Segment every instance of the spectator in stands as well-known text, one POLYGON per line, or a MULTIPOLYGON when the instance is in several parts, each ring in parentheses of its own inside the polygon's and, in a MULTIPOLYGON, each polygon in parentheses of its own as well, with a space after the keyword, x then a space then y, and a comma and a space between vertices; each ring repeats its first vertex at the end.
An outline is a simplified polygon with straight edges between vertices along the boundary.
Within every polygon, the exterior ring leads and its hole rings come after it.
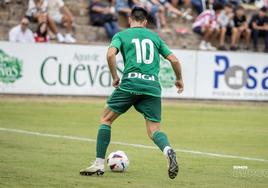
POLYGON ((192 0, 192 5, 196 10, 198 14, 200 14, 207 9, 212 9, 214 2, 214 0, 192 0))
POLYGON ((27 9, 26 15, 29 19, 29 20, 33 22, 37 22, 39 24, 43 23, 43 22, 48 24, 48 26, 50 29, 56 36, 59 42, 64 42, 65 40, 65 39, 62 34, 58 32, 55 22, 48 16, 48 4, 47 0, 29 0, 28 7, 28 11, 27 9))
POLYGON ((233 32, 235 36, 234 45, 233 43, 233 48, 237 49, 241 38, 241 35, 245 40, 245 45, 246 43, 245 49, 248 50, 250 49, 250 47, 251 31, 248 25, 247 19, 246 17, 244 8, 241 6, 237 6, 237 7, 235 10, 235 14, 233 19, 234 25, 233 32))
POLYGON ((47 24, 43 22, 44 23, 39 24, 36 32, 34 35, 35 42, 41 43, 48 42, 49 42, 48 29, 47 24))
POLYGON ((39 23, 43 22, 47 22, 47 11, 48 5, 46 0, 29 0, 28 9, 26 13, 26 15, 29 19, 31 21, 35 21, 39 23))
POLYGON ((159 1, 167 10, 169 12, 172 14, 173 14, 174 17, 182 17, 186 19, 187 20, 192 20, 192 16, 187 13, 189 12, 187 12, 183 14, 179 9, 175 7, 167 0, 159 0, 159 1))
POLYGON ((258 14, 253 15, 250 22, 250 26, 252 30, 253 43, 254 47, 254 51, 258 51, 258 41, 259 37, 264 37, 265 43, 265 47, 264 52, 268 53, 268 18, 266 14, 268 8, 264 7, 259 10, 258 14))
POLYGON ((126 15, 129 16, 131 12, 132 7, 135 5, 140 5, 140 1, 138 0, 115 0, 115 8, 118 13, 121 13, 126 15))
POLYGON ((65 42, 70 43, 74 43, 77 41, 73 38, 72 34, 73 24, 74 19, 72 14, 68 8, 65 5, 63 0, 48 0, 48 14, 57 24, 61 24, 66 27, 67 32, 65 36, 65 42))
POLYGON ((149 1, 145 0, 143 1, 139 1, 141 2, 141 6, 143 6, 153 18, 155 21, 158 29, 162 29, 163 32, 171 32, 171 30, 167 27, 167 23, 165 13, 165 7, 157 0, 153 0, 149 1))
POLYGON ((119 32, 119 28, 116 17, 115 17, 114 13, 111 8, 112 7, 107 7, 104 3, 99 0, 92 0, 89 7, 89 11, 91 22, 92 25, 97 26, 103 26, 105 29, 107 34, 110 39, 118 32, 119 32))
POLYGON ((184 5, 183 6, 187 9, 191 7, 191 0, 168 0, 174 7, 180 6, 184 5))
POLYGON ((232 4, 228 3, 224 5, 224 10, 220 13, 218 17, 218 21, 220 25, 220 44, 218 49, 221 50, 227 50, 225 46, 225 41, 226 35, 231 35, 232 40, 231 49, 232 50, 234 50, 233 47, 235 40, 235 33, 232 33, 232 29, 234 24, 233 21, 233 8, 232 4))
POLYGON ((219 33, 219 23, 217 22, 217 18, 218 16, 221 12, 223 8, 224 7, 220 4, 215 4, 213 10, 206 10, 204 11, 198 16, 193 24, 193 31, 196 33, 201 35, 202 36, 202 40, 199 46, 199 49, 202 50, 215 50, 217 49, 213 46, 212 46, 210 42, 213 35, 219 33))
POLYGON ((29 22, 28 18, 27 17, 23 17, 19 25, 11 29, 9 33, 9 40, 10 42, 25 43, 33 43, 35 42, 33 32, 28 28, 29 22))
POLYGON ((182 13, 181 13, 183 18, 185 18, 187 20, 192 20, 193 18, 193 16, 191 14, 191 0, 168 0, 171 4, 174 7, 178 9, 182 6, 184 6, 183 10, 182 8, 182 13))

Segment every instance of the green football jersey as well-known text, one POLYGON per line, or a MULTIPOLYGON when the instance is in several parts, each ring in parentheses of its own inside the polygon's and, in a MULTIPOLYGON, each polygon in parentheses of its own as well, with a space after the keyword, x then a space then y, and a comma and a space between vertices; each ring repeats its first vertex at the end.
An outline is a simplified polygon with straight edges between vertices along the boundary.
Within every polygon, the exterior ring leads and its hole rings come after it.
POLYGON ((113 37, 110 47, 114 47, 118 49, 121 53, 123 58, 124 64, 124 70, 122 79, 119 88, 125 91, 137 94, 142 94, 154 96, 159 97, 161 96, 161 87, 159 82, 158 77, 160 66, 160 56, 161 54, 164 58, 171 54, 170 50, 162 39, 155 33, 145 28, 139 27, 135 27, 124 30, 118 33, 113 37))

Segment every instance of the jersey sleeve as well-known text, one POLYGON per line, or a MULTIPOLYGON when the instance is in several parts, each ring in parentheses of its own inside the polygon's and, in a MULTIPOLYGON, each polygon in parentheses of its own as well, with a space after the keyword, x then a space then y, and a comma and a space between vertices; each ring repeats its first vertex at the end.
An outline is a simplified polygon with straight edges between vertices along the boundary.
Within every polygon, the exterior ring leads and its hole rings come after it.
POLYGON ((119 34, 118 33, 115 35, 114 36, 112 39, 111 43, 109 47, 113 47, 117 48, 118 51, 120 51, 121 45, 122 44, 119 34))
POLYGON ((160 42, 159 53, 165 58, 172 53, 171 51, 164 41, 160 39, 160 42))

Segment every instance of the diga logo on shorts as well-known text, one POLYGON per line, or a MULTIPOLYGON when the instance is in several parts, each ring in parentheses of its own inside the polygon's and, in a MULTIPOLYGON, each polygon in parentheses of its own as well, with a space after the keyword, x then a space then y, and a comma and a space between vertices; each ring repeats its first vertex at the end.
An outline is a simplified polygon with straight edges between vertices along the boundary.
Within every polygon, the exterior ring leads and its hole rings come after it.
POLYGON ((22 60, 18 59, 19 58, 12 57, 5 53, 4 51, 0 50, 0 82, 7 84, 11 83, 15 83, 14 82, 22 77, 22 60))

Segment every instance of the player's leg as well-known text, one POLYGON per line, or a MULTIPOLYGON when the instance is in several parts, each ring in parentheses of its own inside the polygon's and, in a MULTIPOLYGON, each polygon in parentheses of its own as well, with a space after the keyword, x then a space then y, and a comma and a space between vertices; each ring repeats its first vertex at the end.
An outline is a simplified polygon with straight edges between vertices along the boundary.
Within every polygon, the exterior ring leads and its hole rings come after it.
POLYGON ((107 149, 110 143, 111 135, 111 126, 113 122, 120 114, 114 112, 110 109, 109 108, 105 108, 103 113, 101 117, 100 124, 97 135, 96 146, 96 159, 94 163, 90 166, 87 168, 80 170, 80 175, 84 175, 89 176, 94 175, 92 174, 103 175, 104 173, 104 169, 105 157, 107 149))
POLYGON ((120 114, 113 112, 111 109, 107 108, 106 107, 101 117, 100 123, 101 123, 99 128, 98 130, 96 148, 96 160, 101 161, 99 162, 104 163, 104 161, 107 149, 109 145, 111 136, 111 126, 114 121, 120 114))
POLYGON ((107 106, 108 106, 104 111, 101 117, 100 124, 97 136, 96 151, 96 159, 95 161, 90 167, 80 170, 80 174, 90 176, 94 174, 101 175, 105 174, 104 173, 104 165, 106 152, 110 142, 111 136, 111 126, 112 124, 116 119, 121 114, 127 111, 132 105, 134 101, 133 99, 134 99, 133 95, 126 92, 119 90, 121 89, 116 89, 108 100, 107 102, 107 106))
POLYGON ((145 118, 146 123, 147 133, 150 139, 154 140, 153 141, 166 156, 166 151, 171 148, 166 134, 164 132, 160 131, 160 123, 158 122, 154 122, 149 120, 145 118))
POLYGON ((176 155, 174 151, 171 147, 168 140, 167 136, 164 132, 160 131, 161 111, 161 99, 160 97, 156 97, 144 95, 145 96, 140 96, 140 99, 134 105, 135 109, 145 116, 145 118, 147 131, 148 135, 164 154, 168 159, 169 161, 168 173, 170 178, 173 179, 177 176, 178 172, 178 164, 176 160, 176 155))
POLYGON ((176 154, 175 152, 170 145, 167 135, 164 132, 160 131, 160 123, 158 122, 154 122, 147 119, 146 118, 146 123, 147 131, 148 135, 159 148, 164 154, 167 157, 168 161, 168 174, 171 179, 173 179, 177 176, 179 169, 179 167, 176 158, 176 154))

